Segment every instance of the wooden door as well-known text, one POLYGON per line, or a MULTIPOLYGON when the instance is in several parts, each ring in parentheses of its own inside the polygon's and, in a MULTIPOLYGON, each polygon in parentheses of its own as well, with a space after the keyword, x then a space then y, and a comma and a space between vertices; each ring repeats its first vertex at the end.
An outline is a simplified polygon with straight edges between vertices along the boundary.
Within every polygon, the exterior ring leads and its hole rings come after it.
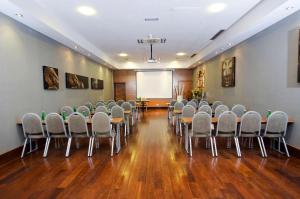
POLYGON ((124 83, 114 83, 114 99, 115 101, 120 100, 125 100, 126 102, 126 84, 124 83))
POLYGON ((189 80, 180 80, 182 81, 178 81, 178 85, 181 87, 184 86, 183 97, 183 99, 187 99, 188 100, 192 98, 192 92, 193 86, 193 82, 189 80))

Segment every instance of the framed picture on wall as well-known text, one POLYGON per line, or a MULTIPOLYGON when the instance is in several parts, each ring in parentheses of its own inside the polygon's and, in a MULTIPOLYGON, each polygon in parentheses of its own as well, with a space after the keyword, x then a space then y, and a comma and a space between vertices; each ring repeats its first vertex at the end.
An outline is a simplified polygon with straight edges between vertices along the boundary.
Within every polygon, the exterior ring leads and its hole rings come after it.
POLYGON ((44 89, 47 90, 58 90, 59 88, 59 83, 58 68, 55 68, 47 66, 43 66, 43 81, 44 89))
POLYGON ((73 89, 87 89, 89 88, 89 84, 88 77, 83 76, 75 74, 67 73, 65 73, 66 83, 66 88, 73 89))
POLYGON ((100 90, 104 88, 103 82, 104 84, 103 80, 95 79, 96 78, 91 78, 91 89, 93 89, 100 90))
POLYGON ((234 57, 227 59, 222 62, 222 87, 234 87, 235 85, 235 72, 236 58, 234 57))

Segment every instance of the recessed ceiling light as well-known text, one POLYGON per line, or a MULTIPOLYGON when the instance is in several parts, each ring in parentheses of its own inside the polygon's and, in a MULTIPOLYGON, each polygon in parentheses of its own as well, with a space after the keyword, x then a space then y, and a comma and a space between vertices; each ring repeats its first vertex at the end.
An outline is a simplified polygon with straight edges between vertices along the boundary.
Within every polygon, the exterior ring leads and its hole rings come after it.
POLYGON ((220 12, 225 9, 226 5, 225 3, 213 3, 215 4, 210 4, 212 5, 208 6, 207 10, 212 13, 215 13, 220 12))
POLYGON ((232 46, 232 43, 228 43, 228 46, 232 46))
POLYGON ((87 6, 81 6, 77 8, 77 11, 82 14, 87 16, 91 16, 96 14, 96 10, 91 7, 87 6))
POLYGON ((178 56, 183 56, 187 54, 183 52, 179 52, 175 54, 178 56))
POLYGON ((295 8, 292 6, 288 6, 290 7, 286 7, 286 10, 291 10, 295 8))
POLYGON ((126 53, 119 53, 118 55, 121 57, 127 57, 129 55, 126 53))
POLYGON ((23 17, 23 15, 19 13, 16 13, 16 16, 21 17, 23 17))
POLYGON ((77 49, 79 47, 75 46, 74 48, 77 49))

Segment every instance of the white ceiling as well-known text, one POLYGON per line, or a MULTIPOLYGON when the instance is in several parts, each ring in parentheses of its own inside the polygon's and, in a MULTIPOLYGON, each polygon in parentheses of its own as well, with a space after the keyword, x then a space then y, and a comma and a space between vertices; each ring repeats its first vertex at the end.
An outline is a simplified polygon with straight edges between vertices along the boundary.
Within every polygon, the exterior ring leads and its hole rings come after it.
POLYGON ((211 0, 120 0, 37 0, 0 0, 0 11, 62 43, 72 48, 79 46, 76 50, 83 54, 88 55, 93 59, 110 67, 122 69, 129 68, 184 68, 193 66, 208 59, 246 39, 299 9, 299 0, 219 0, 215 1, 211 0), (155 37, 162 37, 167 39, 167 43, 154 45, 154 57, 161 60, 158 64, 147 64, 146 60, 150 57, 150 47, 137 44, 137 39, 147 37, 150 33, 155 37), (220 2, 227 4, 223 11, 218 13, 210 13, 207 9, 210 4, 220 2), (97 13, 92 16, 84 16, 77 12, 78 6, 89 6, 95 9, 97 13), (210 41, 211 37, 221 29, 227 29, 216 41, 210 41), (154 18, 158 17, 160 21, 150 22, 145 22, 145 18, 154 18), (177 52, 184 52, 188 55, 179 59, 176 55, 177 52), (122 52, 129 54, 127 59, 121 58, 117 55, 122 52), (21 13, 23 18, 17 17, 15 13, 21 13), (193 59, 189 58, 194 53, 198 54, 193 59), (295 8, 287 10, 287 6, 292 6, 295 8))

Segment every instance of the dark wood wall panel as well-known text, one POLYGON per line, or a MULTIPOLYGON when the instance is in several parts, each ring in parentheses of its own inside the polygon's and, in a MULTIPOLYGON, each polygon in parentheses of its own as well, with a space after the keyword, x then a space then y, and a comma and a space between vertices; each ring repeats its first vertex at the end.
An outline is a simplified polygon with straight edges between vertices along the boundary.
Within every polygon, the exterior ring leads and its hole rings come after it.
MULTIPOLYGON (((126 100, 136 99, 136 90, 137 86, 136 85, 136 71, 132 70, 115 70, 113 73, 114 79, 114 83, 125 83, 126 85, 126 100)), ((188 81, 192 81, 193 71, 192 69, 178 69, 173 71, 173 87, 178 84, 179 81, 183 82, 188 81)), ((154 107, 160 107, 167 106, 166 104, 171 100, 169 99, 151 99, 150 103, 149 101, 149 106, 154 107)), ((176 98, 176 95, 174 89, 173 92, 173 98, 176 98)))

